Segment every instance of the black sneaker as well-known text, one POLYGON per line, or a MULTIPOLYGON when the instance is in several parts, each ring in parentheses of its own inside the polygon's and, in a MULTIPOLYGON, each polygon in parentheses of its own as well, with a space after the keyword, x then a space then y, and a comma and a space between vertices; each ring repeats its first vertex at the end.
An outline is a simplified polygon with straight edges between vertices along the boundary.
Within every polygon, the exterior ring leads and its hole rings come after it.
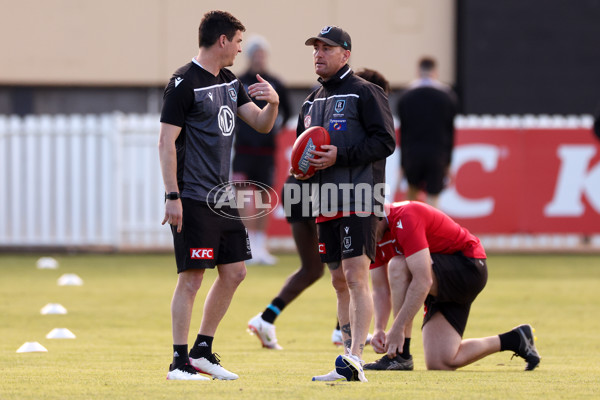
POLYGON ((211 380, 207 377, 198 373, 194 367, 187 363, 174 369, 171 363, 167 376, 166 380, 211 380))
POLYGON ((527 364, 525 368, 526 372, 532 370, 536 368, 540 362, 541 358, 536 348, 535 343, 534 330, 531 326, 526 324, 527 325, 520 325, 512 330, 519 334, 520 339, 520 343, 518 351, 514 355, 524 358, 527 364))
POLYGON ((391 359, 385 354, 381 359, 375 361, 364 365, 362 369, 369 370, 387 370, 406 371, 410 371, 414 369, 413 359, 410 355, 408 359, 403 358, 399 355, 391 359))

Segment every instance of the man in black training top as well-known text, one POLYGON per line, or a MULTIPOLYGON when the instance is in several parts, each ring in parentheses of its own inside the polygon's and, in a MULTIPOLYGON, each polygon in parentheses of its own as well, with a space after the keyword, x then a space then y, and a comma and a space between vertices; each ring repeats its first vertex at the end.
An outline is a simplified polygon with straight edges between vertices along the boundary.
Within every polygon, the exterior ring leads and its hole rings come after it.
POLYGON ((228 308, 236 289, 246 275, 245 260, 252 258, 246 230, 235 207, 221 207, 219 215, 210 209, 217 201, 210 196, 211 189, 228 183, 231 152, 236 115, 259 132, 268 133, 276 120, 279 100, 276 92, 267 81, 258 76, 258 83, 249 86, 247 92, 233 73, 224 67, 231 67, 241 48, 244 25, 228 12, 212 11, 204 15, 199 28, 199 53, 192 61, 177 70, 165 89, 159 141, 159 154, 166 195, 164 223, 170 224, 173 235, 178 278, 171 305, 173 344, 173 360, 166 378, 172 380, 206 380, 208 375, 215 379, 233 380, 239 376, 222 367, 216 354, 212 352, 213 339, 218 326, 228 308), (205 300, 201 324, 195 344, 189 352, 187 343, 194 300, 203 280, 205 270, 217 267, 218 274, 205 300), (249 97, 268 102, 262 110, 249 97), (222 216, 223 212, 234 218, 222 216))

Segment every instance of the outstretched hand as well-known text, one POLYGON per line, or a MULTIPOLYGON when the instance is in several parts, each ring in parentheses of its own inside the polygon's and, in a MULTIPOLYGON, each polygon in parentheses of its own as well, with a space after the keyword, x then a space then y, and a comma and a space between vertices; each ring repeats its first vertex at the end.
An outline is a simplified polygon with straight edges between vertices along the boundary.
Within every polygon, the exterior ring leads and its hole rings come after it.
POLYGON ((274 104, 279 104, 279 97, 277 93, 271 85, 263 78, 258 73, 255 78, 259 81, 253 84, 248 87, 248 94, 253 98, 257 100, 263 100, 269 103, 274 104))

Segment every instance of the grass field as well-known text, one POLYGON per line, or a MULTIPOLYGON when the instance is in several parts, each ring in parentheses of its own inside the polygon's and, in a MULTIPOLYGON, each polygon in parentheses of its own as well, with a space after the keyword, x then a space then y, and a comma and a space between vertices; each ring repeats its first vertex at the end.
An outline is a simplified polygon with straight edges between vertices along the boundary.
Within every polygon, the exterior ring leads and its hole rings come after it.
MULTIPOLYGON (((277 334, 284 351, 262 350, 257 339, 245 333, 246 322, 266 306, 298 263, 295 255, 282 255, 276 267, 251 266, 216 336, 214 350, 220 354, 223 366, 241 375, 238 381, 182 382, 166 381, 165 377, 171 357, 170 301, 176 278, 173 256, 169 254, 137 255, 55 255, 61 266, 56 270, 38 270, 35 265, 38 255, 0 255, 0 399, 257 399, 380 399, 395 398, 418 399, 501 399, 600 398, 600 319, 597 314, 600 303, 600 256, 593 255, 491 255, 488 260, 489 280, 486 288, 474 304, 465 337, 486 336, 503 332, 521 323, 531 323, 536 329, 538 349, 543 357, 540 367, 532 372, 523 372, 524 361, 506 352, 493 355, 456 372, 425 371, 419 325, 415 324, 412 349, 415 360, 415 372, 367 372, 368 383, 341 383, 331 384, 311 382, 312 375, 329 372, 340 350, 331 344, 330 336, 335 320, 335 298, 328 274, 288 307, 277 320, 277 334), (63 273, 76 273, 85 281, 83 286, 57 286, 57 280, 63 273), (48 349, 47 353, 15 353, 22 343, 36 340, 48 349), (48 303, 59 303, 68 309, 68 315, 40 315, 40 309, 48 303), (46 339, 46 333, 57 327, 72 330, 77 339, 46 339)), ((190 341, 194 340, 203 310, 199 301, 194 313, 190 341)), ((215 275, 208 273, 198 299, 203 298, 215 275)), ((368 362, 379 357, 368 347, 363 358, 368 362)))

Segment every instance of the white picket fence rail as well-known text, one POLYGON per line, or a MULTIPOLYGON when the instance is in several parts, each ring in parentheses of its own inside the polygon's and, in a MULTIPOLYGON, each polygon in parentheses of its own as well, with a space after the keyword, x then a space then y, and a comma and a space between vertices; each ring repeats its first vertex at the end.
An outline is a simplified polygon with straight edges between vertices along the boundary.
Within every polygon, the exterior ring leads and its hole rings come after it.
POLYGON ((0 185, 4 193, 0 198, 0 246, 7 247, 39 246, 62 247, 82 247, 122 249, 131 248, 171 248, 171 235, 168 228, 159 224, 164 212, 162 194, 164 192, 158 159, 157 144, 159 125, 159 115, 127 115, 116 113, 103 115, 12 116, 0 116, 0 185))

